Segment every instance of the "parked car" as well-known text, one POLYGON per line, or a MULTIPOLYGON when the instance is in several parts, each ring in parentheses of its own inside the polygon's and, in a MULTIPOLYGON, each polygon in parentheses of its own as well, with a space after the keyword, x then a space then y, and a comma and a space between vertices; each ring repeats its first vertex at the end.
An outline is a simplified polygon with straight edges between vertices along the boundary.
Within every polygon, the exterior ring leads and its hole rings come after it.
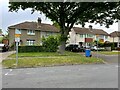
POLYGON ((96 51, 98 50, 97 46, 93 46, 92 45, 91 50, 96 51))
POLYGON ((84 51, 84 48, 83 48, 76 44, 70 44, 64 49, 68 51, 77 52, 84 51))
POLYGON ((78 52, 79 50, 79 49, 78 45, 74 44, 72 44, 68 45, 65 49, 65 50, 74 52, 78 52))
POLYGON ((8 45, 4 45, 2 48, 2 52, 5 52, 9 50, 9 46, 8 45))
POLYGON ((97 51, 106 50, 102 47, 92 46, 91 49, 91 50, 95 51, 99 50, 97 51))

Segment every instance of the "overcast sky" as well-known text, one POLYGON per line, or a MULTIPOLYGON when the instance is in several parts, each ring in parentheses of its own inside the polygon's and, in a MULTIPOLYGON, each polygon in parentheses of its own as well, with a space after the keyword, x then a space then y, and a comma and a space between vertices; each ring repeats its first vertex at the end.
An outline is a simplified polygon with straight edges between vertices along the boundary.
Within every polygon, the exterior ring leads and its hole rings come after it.
MULTIPOLYGON (((37 18, 40 17, 41 17, 42 21, 42 23, 45 23, 52 24, 51 20, 45 17, 45 15, 42 15, 38 13, 40 12, 36 12, 33 14, 32 15, 30 9, 24 10, 26 11, 20 10, 16 13, 17 12, 8 12, 9 8, 7 7, 9 6, 8 1, 10 0, 0 0, 0 28, 2 28, 3 32, 6 33, 7 29, 7 27, 12 25, 20 23, 26 21, 37 21, 37 18)), ((90 25, 94 26, 92 27, 98 29, 102 29, 109 33, 113 32, 114 31, 118 31, 118 23, 114 23, 114 24, 109 27, 111 28, 105 28, 105 26, 103 26, 101 27, 98 23, 97 25, 93 24, 86 23, 85 27, 88 28, 89 24, 90 25)), ((78 25, 76 26, 80 27, 82 26, 78 25)))

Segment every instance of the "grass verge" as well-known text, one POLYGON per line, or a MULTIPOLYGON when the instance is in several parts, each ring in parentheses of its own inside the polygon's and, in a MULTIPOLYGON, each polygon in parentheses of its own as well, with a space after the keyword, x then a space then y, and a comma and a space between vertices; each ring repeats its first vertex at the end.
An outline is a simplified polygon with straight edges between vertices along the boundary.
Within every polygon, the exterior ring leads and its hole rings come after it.
POLYGON ((8 60, 4 60, 3 63, 2 61, 3 67, 8 68, 17 68, 15 67, 19 68, 30 67, 47 66, 51 66, 64 65, 69 65, 84 64, 92 64, 101 63, 105 62, 101 59, 97 59, 93 57, 86 57, 82 55, 75 53, 69 52, 65 52, 65 54, 63 55, 61 55, 57 53, 48 53, 42 52, 38 53, 19 53, 18 65, 17 66, 15 65, 16 61, 14 57, 16 56, 14 54, 10 56, 10 57, 14 58, 10 60, 9 59, 8 57, 8 60))
POLYGON ((107 51, 101 51, 98 53, 102 54, 109 55, 120 55, 120 52, 107 51))

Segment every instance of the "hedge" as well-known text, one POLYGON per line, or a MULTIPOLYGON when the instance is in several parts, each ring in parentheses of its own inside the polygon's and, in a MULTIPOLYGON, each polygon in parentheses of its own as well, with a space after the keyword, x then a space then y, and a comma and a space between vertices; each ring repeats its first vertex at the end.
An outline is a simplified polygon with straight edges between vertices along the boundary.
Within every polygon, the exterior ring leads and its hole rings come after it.
POLYGON ((18 52, 40 52, 44 51, 42 46, 19 46, 18 48, 18 52))

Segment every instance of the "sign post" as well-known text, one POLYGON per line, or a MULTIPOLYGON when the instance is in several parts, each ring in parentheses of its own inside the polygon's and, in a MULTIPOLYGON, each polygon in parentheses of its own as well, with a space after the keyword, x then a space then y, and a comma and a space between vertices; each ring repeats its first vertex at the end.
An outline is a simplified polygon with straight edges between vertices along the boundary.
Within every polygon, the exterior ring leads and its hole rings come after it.
POLYGON ((16 65, 18 65, 18 42, 16 42, 16 65))
POLYGON ((98 45, 99 37, 98 39, 99 35, 96 35, 97 39, 97 59, 98 57, 98 45))
POLYGON ((20 42, 20 38, 21 32, 20 33, 18 29, 16 29, 15 32, 15 36, 16 48, 16 65, 18 65, 18 43, 20 42))

